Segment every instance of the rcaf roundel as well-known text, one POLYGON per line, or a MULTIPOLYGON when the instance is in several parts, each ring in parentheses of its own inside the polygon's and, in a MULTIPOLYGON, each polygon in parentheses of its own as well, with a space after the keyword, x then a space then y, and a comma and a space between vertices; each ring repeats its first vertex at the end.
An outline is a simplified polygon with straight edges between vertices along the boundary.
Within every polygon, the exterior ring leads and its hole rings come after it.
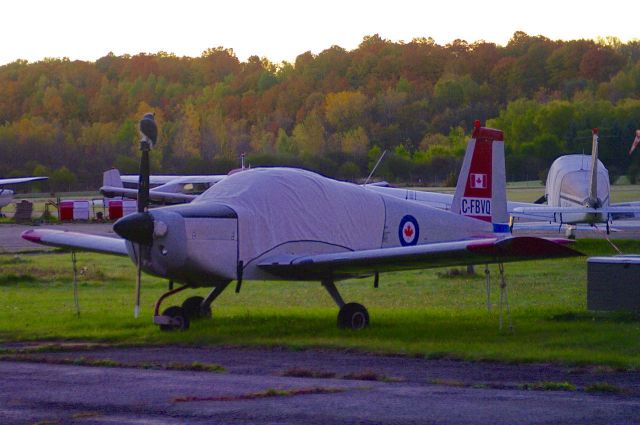
POLYGON ((402 246, 406 246, 417 245, 419 238, 419 226, 417 220, 413 216, 409 215, 405 215, 400 222, 399 229, 398 233, 400 242, 402 246))

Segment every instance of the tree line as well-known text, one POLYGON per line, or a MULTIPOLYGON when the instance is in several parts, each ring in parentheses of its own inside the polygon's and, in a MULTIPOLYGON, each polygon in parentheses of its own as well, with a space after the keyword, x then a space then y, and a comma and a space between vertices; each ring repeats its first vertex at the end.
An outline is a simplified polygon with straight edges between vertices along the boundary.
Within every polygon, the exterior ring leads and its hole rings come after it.
POLYGON ((480 41, 472 43, 460 40, 441 46, 429 38, 417 38, 409 42, 393 42, 374 35, 365 37, 357 48, 350 51, 334 45, 318 54, 301 53, 293 63, 276 63, 254 56, 242 63, 228 47, 206 49, 200 57, 181 57, 164 52, 117 56, 111 53, 93 62, 51 58, 32 63, 20 60, 0 67, 0 176, 51 175, 51 190, 96 188, 100 184, 102 171, 115 166, 125 172, 137 172, 137 121, 145 112, 154 111, 160 127, 160 142, 151 159, 155 173, 224 173, 238 166, 240 153, 246 153, 250 166, 273 165, 301 166, 337 178, 354 180, 365 176, 384 150, 388 152, 377 175, 388 180, 427 184, 453 183, 475 118, 505 131, 509 180, 540 179, 554 158, 565 153, 590 152, 591 128, 600 127, 602 159, 614 175, 638 173, 637 159, 627 156, 628 146, 640 124, 640 40, 623 43, 615 38, 561 41, 516 31, 506 46, 480 41))

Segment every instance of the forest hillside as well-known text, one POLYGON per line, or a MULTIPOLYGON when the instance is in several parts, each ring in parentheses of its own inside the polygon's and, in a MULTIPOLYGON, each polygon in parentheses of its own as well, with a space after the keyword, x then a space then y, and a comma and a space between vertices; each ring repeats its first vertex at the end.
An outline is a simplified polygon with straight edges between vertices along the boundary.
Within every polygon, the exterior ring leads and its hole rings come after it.
POLYGON ((426 37, 406 42, 393 42, 374 35, 365 37, 356 49, 349 51, 334 45, 318 54, 301 53, 293 63, 272 63, 266 58, 252 57, 241 63, 230 48, 210 48, 199 57, 179 57, 165 52, 117 56, 110 53, 94 62, 52 58, 33 63, 19 60, 0 67, 0 176, 49 175, 51 190, 97 188, 100 184, 102 171, 112 167, 135 173, 137 169, 137 121, 145 112, 154 111, 160 127, 160 142, 153 154, 153 170, 157 173, 223 173, 238 166, 240 153, 246 153, 250 166, 283 165, 304 167, 332 177, 355 180, 366 176, 383 150, 389 151, 377 176, 391 181, 429 185, 453 182, 475 119, 505 131, 508 180, 542 179, 555 156, 590 151, 592 127, 601 129, 600 157, 614 177, 627 173, 634 181, 640 170, 639 159, 626 153, 640 124, 640 40, 623 43, 616 39, 556 41, 516 31, 506 46, 480 41, 471 44, 461 40, 443 46, 426 37))

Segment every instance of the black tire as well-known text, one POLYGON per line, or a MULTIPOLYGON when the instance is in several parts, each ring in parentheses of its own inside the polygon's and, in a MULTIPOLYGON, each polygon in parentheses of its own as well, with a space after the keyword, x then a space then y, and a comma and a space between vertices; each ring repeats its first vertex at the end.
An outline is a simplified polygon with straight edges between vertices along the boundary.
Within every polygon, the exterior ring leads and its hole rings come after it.
POLYGON ((338 316, 338 327, 344 329, 360 330, 366 328, 369 324, 369 315, 367 310, 363 305, 356 303, 346 303, 340 310, 338 316))
POLYGON ((160 325, 160 330, 165 331, 185 331, 189 328, 190 322, 184 311, 182 307, 174 306, 164 309, 163 315, 168 316, 178 321, 178 324, 164 325, 160 325))
POLYGON ((183 302, 182 307, 186 316, 190 320, 195 320, 207 318, 211 318, 211 310, 210 306, 207 306, 203 309, 201 306, 204 298, 200 296, 195 296, 188 298, 183 302))

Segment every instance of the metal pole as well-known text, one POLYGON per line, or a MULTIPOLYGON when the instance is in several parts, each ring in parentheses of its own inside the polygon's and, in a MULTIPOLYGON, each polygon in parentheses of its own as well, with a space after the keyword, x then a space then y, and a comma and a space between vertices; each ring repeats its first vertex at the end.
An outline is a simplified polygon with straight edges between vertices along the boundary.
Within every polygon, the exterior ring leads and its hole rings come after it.
POLYGON ((149 185, 150 187, 149 179, 150 171, 149 156, 150 146, 149 141, 144 137, 140 142, 140 146, 141 156, 139 173, 138 192, 138 198, 137 207, 139 214, 145 211, 148 204, 149 196, 149 185))

